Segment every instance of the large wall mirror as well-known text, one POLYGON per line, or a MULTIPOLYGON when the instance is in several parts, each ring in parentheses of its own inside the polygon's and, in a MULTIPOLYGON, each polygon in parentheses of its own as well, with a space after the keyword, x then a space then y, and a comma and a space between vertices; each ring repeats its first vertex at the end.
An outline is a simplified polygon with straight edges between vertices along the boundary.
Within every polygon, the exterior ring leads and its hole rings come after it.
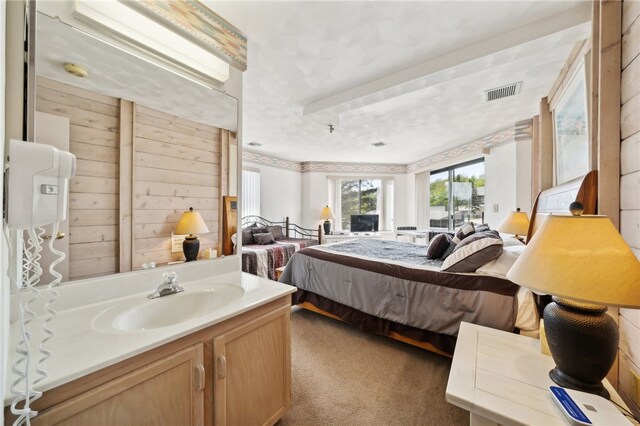
MULTIPOLYGON (((67 255, 65 263, 57 267, 67 281, 139 269, 152 263, 158 266, 185 259, 181 250, 172 244, 171 235, 184 211, 191 207, 201 214, 210 232, 199 235, 201 252, 210 248, 221 254, 223 195, 236 195, 238 103, 234 98, 144 59, 75 26, 73 20, 60 18, 51 8, 56 2, 40 2, 36 22, 35 141, 54 145, 75 155, 77 159, 77 174, 70 182, 68 221, 59 230, 66 235, 57 244, 67 255)), ((42 262, 46 272, 47 258, 42 262)))

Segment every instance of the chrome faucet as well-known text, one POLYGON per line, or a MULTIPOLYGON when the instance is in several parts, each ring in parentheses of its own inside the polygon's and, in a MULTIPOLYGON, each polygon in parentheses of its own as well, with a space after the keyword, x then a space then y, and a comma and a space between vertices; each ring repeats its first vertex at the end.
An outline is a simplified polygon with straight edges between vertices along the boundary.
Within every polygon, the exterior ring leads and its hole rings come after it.
POLYGON ((162 273, 165 280, 157 289, 154 293, 148 295, 147 298, 152 299, 178 293, 184 291, 184 288, 180 286, 177 282, 178 274, 174 271, 162 273))

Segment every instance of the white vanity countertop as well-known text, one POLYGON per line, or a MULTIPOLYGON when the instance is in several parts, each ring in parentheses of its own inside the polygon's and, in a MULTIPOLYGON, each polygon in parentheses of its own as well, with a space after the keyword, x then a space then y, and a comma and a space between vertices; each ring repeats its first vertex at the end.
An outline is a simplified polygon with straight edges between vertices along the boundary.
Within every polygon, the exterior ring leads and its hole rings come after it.
MULTIPOLYGON (((241 287, 245 294, 210 312, 173 325, 141 331, 97 331, 94 327, 93 320, 96 316, 126 300, 130 301, 134 299, 142 303, 148 300, 146 296, 154 291, 162 281, 161 274, 166 268, 153 273, 143 271, 117 275, 118 278, 105 278, 87 282, 82 285, 71 284, 58 287, 61 293, 57 316, 50 324, 56 334, 45 346, 53 354, 44 366, 49 375, 34 388, 40 391, 48 390, 88 374, 225 320, 286 295, 294 292, 297 288, 237 271, 225 272, 223 268, 217 268, 217 274, 211 270, 212 263, 205 267, 204 262, 199 262, 200 275, 207 278, 197 278, 192 271, 187 272, 183 267, 175 268, 181 276, 178 281, 186 290, 182 293, 162 297, 163 301, 178 300, 179 295, 202 290, 217 285, 241 287), (127 295, 113 290, 113 286, 127 286, 127 295), (85 292, 90 288, 90 300, 77 294, 85 292), (190 279, 184 280, 181 272, 190 279), (107 290, 102 293, 98 288, 107 290)), ((13 398, 10 387, 15 378, 10 369, 16 359, 15 345, 20 333, 19 323, 15 320, 11 325, 11 337, 5 405, 10 404, 13 398)), ((41 327, 36 325, 32 340, 39 342, 42 335, 41 327)), ((32 350, 31 365, 40 357, 36 346, 32 350)))

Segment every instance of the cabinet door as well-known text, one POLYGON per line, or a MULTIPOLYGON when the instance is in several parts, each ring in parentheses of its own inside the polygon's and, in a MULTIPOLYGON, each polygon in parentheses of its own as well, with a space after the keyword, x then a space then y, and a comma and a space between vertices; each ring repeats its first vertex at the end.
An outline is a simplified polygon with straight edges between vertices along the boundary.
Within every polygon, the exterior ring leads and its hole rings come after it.
POLYGON ((199 344, 180 351, 140 369, 113 380, 43 411, 31 422, 35 425, 187 425, 202 425, 204 410, 204 388, 205 382, 203 362, 203 344, 199 344))
POLYGON ((291 400, 291 361, 290 306, 284 306, 277 309, 214 338, 215 375, 214 394, 214 417, 216 425, 240 425, 245 426, 274 424, 289 408, 291 400))

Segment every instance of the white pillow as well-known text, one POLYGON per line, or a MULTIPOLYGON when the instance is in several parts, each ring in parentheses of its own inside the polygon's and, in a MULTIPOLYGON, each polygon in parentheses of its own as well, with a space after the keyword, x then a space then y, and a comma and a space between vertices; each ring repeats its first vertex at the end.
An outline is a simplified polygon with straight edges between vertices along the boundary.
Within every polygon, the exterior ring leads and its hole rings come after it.
POLYGON ((520 244, 518 245, 506 246, 504 247, 500 256, 477 269, 476 273, 484 274, 506 279, 506 275, 517 259, 527 246, 520 244))
POLYGON ((504 247, 519 246, 524 246, 524 243, 523 243, 510 234, 506 234, 500 233, 500 237, 503 239, 504 247))

